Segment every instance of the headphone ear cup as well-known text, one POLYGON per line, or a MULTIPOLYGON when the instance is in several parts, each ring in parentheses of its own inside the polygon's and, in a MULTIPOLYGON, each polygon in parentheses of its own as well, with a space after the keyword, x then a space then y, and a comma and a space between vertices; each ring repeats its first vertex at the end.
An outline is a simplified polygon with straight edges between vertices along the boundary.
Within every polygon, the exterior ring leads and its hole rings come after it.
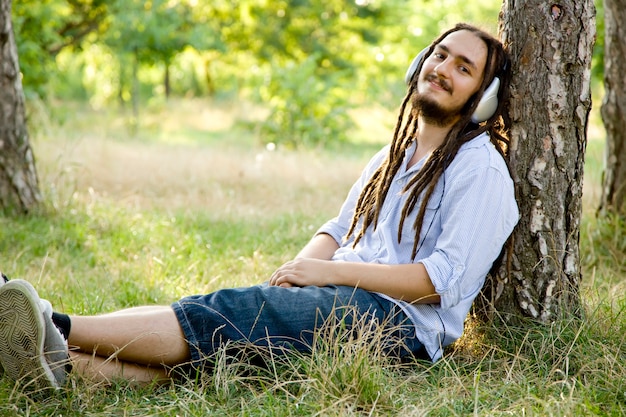
POLYGON ((405 77, 405 82, 408 86, 412 78, 420 65, 424 59, 426 54, 428 51, 429 47, 426 47, 419 53, 415 56, 406 72, 405 77))
POLYGON ((496 76, 485 91, 471 118, 473 123, 480 123, 487 120, 493 116, 497 109, 498 105, 498 93, 500 85, 500 79, 496 76))

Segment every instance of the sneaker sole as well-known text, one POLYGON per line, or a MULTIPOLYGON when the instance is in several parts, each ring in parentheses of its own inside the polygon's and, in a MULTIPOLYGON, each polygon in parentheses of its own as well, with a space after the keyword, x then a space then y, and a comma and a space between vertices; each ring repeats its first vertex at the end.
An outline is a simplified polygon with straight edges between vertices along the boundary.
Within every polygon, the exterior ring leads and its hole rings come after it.
POLYGON ((44 353, 45 323, 43 316, 39 308, 39 298, 35 290, 28 282, 20 280, 13 280, 0 288, 0 360, 7 375, 29 389, 40 390, 50 388, 58 388, 55 377, 47 363, 44 353))

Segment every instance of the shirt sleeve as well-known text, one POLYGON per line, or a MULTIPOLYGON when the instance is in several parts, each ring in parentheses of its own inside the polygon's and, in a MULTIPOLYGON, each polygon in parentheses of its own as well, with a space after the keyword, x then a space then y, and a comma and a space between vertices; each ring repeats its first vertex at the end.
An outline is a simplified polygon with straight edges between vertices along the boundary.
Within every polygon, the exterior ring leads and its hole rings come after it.
POLYGON ((445 310, 457 305, 460 301, 476 295, 484 283, 485 278, 494 261, 500 253, 505 242, 517 222, 519 215, 515 200, 513 184, 508 174, 492 166, 479 166, 453 173, 446 180, 443 200, 440 208, 441 224, 441 231, 432 254, 422 261, 441 300, 440 307, 445 310))

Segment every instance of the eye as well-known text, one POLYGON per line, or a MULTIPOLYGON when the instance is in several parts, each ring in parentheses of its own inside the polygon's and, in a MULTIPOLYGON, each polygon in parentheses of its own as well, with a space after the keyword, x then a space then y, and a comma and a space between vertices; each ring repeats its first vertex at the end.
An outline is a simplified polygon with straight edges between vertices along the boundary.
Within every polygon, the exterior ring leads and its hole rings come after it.
POLYGON ((439 52, 435 52, 431 55, 433 55, 433 57, 439 60, 441 60, 445 59, 445 55, 439 52))

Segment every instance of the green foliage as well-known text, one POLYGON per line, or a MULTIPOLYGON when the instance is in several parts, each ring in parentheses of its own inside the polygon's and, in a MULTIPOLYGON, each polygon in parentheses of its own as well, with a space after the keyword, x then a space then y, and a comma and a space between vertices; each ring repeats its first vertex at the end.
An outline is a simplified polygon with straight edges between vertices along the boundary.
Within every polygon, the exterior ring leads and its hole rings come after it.
POLYGON ((626 241, 626 219, 618 214, 609 212, 602 214, 597 217, 588 217, 584 219, 581 232, 581 240, 584 244, 581 251, 581 256, 588 267, 602 272, 602 275, 606 275, 603 270, 607 265, 610 266, 611 273, 607 277, 612 278, 610 282, 615 283, 621 282, 626 274, 626 241))
POLYGON ((270 80, 261 90, 260 95, 270 108, 270 114, 261 125, 262 140, 291 147, 302 146, 322 146, 332 142, 345 141, 354 125, 348 113, 350 106, 347 90, 340 87, 341 74, 336 73, 321 79, 316 75, 317 67, 315 55, 300 63, 289 65, 283 68, 276 68, 272 71, 270 80))
POLYGON ((440 4, 425 0, 371 0, 367 1, 317 0, 312 1, 218 0, 209 2, 153 0, 25 0, 14 3, 13 17, 26 93, 39 95, 46 102, 56 98, 87 99, 98 108, 132 101, 136 118, 140 104, 164 99, 166 94, 223 96, 236 94, 263 99, 263 104, 271 107, 271 116, 263 125, 270 141, 316 145, 342 139, 349 135, 352 125, 347 116, 347 107, 375 100, 388 108, 396 108, 405 90, 401 77, 412 56, 442 30, 461 20, 474 22, 495 30, 500 1, 472 3, 458 0, 448 0, 440 4), (295 91, 295 84, 302 81, 311 91, 295 91), (311 79, 298 79, 293 69, 304 71, 311 79), (300 103, 286 103, 295 97, 300 103), (262 89, 264 94, 250 93, 262 89), (302 115, 304 121, 295 122, 302 115))
POLYGON ((17 44, 21 71, 24 75, 23 82, 27 96, 31 94, 45 95, 46 85, 49 75, 56 73, 53 58, 47 49, 47 45, 53 44, 59 41, 58 29, 49 24, 43 24, 46 20, 52 22, 51 16, 56 13, 51 0, 39 2, 26 0, 22 2, 13 2, 12 17, 13 26, 17 44), (34 7, 34 3, 39 3, 38 7, 34 7))
POLYGON ((79 53, 82 41, 92 33, 101 30, 108 12, 109 2, 105 0, 22 0, 12 2, 12 21, 18 49, 21 70, 24 75, 23 83, 27 95, 34 94, 44 97, 48 95, 51 88, 56 87, 55 78, 59 73, 55 60, 58 53, 65 48, 74 49, 79 53))
POLYGON ((113 50, 120 54, 136 54, 142 63, 149 64, 165 62, 169 63, 175 55, 183 50, 185 46, 191 45, 201 49, 209 49, 212 45, 210 41, 213 37, 208 31, 199 32, 200 27, 194 19, 193 10, 187 2, 174 2, 163 0, 146 1, 142 0, 133 0, 118 4, 119 12, 110 17, 110 24, 102 39, 113 50))

